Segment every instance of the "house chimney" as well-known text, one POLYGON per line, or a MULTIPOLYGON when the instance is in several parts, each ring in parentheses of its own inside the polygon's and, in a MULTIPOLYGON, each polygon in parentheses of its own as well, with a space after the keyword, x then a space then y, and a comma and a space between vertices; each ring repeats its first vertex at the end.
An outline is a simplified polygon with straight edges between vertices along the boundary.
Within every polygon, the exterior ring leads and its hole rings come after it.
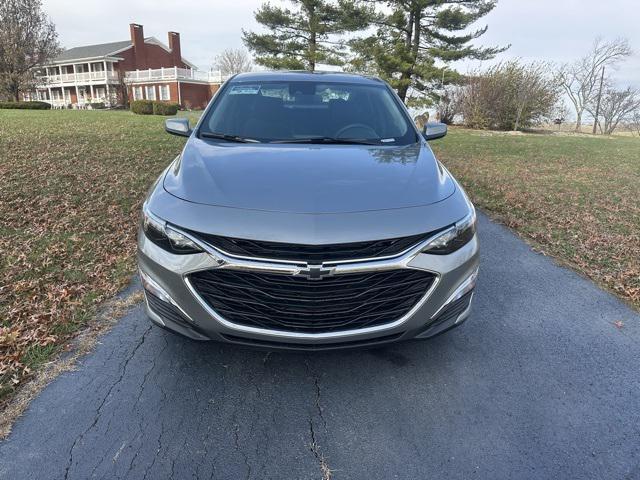
POLYGON ((133 45, 133 48, 135 60, 135 65, 136 69, 147 69, 146 48, 144 38, 143 26, 135 23, 130 23, 130 31, 131 41, 133 45))
POLYGON ((180 35, 178 32, 174 32, 170 31, 168 34, 168 44, 172 54, 172 59, 174 63, 174 66, 183 67, 182 59, 181 54, 180 35))

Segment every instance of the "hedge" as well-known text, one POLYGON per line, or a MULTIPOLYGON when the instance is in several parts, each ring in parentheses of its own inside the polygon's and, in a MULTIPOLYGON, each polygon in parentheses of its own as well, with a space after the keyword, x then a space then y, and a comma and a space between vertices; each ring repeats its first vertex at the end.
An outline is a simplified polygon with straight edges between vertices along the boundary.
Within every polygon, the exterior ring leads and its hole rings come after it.
POLYGON ((92 102, 88 105, 90 105, 92 109, 104 109, 106 105, 105 104, 104 102, 92 102))
POLYGON ((131 102, 130 106, 130 110, 135 114, 148 115, 153 114, 153 101, 147 100, 137 100, 131 102))
POLYGON ((175 115, 179 108, 179 104, 147 100, 137 100, 132 102, 131 103, 130 108, 133 113, 145 115, 153 114, 158 115, 175 115))
POLYGON ((0 109, 23 109, 44 110, 51 109, 51 104, 46 102, 36 101, 26 101, 24 102, 0 102, 0 109))
POLYGON ((153 102, 153 115, 165 115, 169 116, 172 115, 176 115, 179 108, 179 105, 175 103, 153 102))

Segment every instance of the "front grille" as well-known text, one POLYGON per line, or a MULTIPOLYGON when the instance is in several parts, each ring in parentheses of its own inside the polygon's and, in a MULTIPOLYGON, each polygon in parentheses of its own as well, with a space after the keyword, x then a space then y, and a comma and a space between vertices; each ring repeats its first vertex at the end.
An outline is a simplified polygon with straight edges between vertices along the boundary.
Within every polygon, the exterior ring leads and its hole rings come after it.
POLYGON ((232 255, 304 262, 309 263, 319 263, 346 260, 355 260, 367 258, 382 257, 397 255, 430 236, 435 232, 397 238, 350 243, 315 245, 296 244, 242 239, 218 236, 194 232, 188 232, 213 246, 232 255))
POLYGON ((195 290, 211 308, 228 321, 245 326, 292 332, 317 333, 333 332, 377 326, 393 322, 406 314, 420 301, 434 281, 435 275, 426 271, 411 269, 399 269, 386 271, 335 275, 315 281, 299 276, 214 269, 192 273, 189 278, 195 290))

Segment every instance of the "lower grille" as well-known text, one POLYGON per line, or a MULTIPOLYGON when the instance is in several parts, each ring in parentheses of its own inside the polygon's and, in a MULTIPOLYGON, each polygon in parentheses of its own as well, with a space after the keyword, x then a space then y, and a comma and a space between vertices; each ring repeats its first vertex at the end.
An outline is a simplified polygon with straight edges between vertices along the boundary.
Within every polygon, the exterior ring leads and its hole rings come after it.
POLYGON ((234 336, 230 335, 220 335, 226 340, 236 344, 254 347, 295 350, 313 351, 324 350, 332 350, 357 347, 376 347, 399 339, 405 334, 403 332, 392 335, 378 337, 371 339, 344 341, 336 343, 319 343, 315 342, 307 344, 266 340, 260 340, 234 336))
POLYGON ((147 291, 145 292, 148 304, 152 311, 159 315, 162 319, 171 321, 171 322, 191 328, 191 326, 179 309, 173 305, 164 301, 147 291))
POLYGON ((317 281, 298 276, 214 269, 192 273, 189 278, 195 290, 210 307, 228 321, 245 326, 292 332, 317 333, 333 332, 377 326, 393 322, 408 313, 426 293, 435 280, 435 275, 422 270, 406 269, 330 276, 317 281))
POLYGON ((468 308, 472 298, 473 292, 469 292, 464 295, 447 306, 429 326, 431 327, 443 323, 455 320, 461 314, 468 308))

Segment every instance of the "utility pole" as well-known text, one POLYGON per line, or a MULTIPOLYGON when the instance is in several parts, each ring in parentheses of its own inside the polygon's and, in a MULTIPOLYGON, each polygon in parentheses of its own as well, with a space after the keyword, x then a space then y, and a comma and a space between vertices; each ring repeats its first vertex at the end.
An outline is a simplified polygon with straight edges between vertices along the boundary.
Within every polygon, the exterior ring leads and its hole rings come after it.
POLYGON ((597 130, 596 129, 598 123, 598 119, 601 101, 602 92, 603 86, 604 74, 605 70, 605 66, 603 66, 601 76, 598 96, 597 99, 595 115, 593 128, 593 132, 591 132, 595 135, 597 130))

